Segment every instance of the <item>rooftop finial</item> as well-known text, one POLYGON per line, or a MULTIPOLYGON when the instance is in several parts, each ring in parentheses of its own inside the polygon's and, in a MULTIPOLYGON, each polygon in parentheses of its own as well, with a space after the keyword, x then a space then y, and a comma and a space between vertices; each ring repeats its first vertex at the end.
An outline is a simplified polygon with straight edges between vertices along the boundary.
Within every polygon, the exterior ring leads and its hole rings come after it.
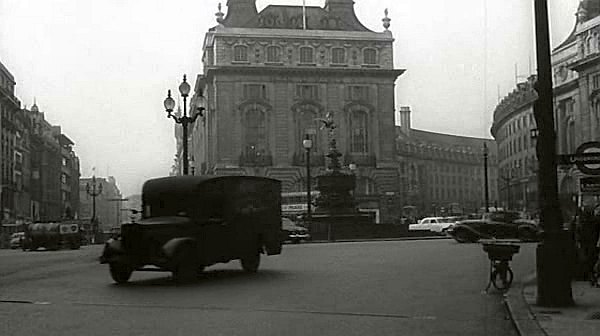
POLYGON ((214 15, 218 18, 215 20, 219 23, 222 23, 223 21, 224 13, 221 11, 222 7, 221 3, 218 3, 218 12, 214 15))
POLYGON ((391 20, 388 16, 388 10, 387 7, 384 11, 385 17, 382 19, 383 23, 383 27, 385 28, 386 32, 390 26, 390 22, 391 20))

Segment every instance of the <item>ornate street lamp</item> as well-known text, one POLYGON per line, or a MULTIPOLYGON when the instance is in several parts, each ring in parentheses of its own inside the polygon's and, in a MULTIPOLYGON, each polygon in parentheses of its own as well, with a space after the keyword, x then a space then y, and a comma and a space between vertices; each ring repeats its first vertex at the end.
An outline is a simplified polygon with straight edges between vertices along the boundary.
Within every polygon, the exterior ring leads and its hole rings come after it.
POLYGON ((200 106, 190 106, 190 108, 195 107, 194 114, 188 117, 187 114, 187 98, 191 90, 191 88, 186 79, 186 75, 183 76, 183 81, 179 86, 180 93, 183 98, 183 116, 177 116, 172 113, 175 106, 175 102, 171 95, 171 90, 168 90, 167 98, 164 101, 164 106, 167 113, 167 118, 172 118, 177 123, 182 125, 182 131, 183 161, 183 175, 188 175, 189 164, 188 151, 188 125, 194 123, 198 116, 203 116, 205 108, 200 106))
POLYGON ((311 207, 312 200, 311 199, 311 187, 310 156, 310 152, 313 145, 312 141, 307 133, 302 143, 303 146, 306 151, 306 170, 307 178, 306 182, 307 194, 307 219, 309 227, 312 219, 311 207))
POLYGON ((97 184, 95 175, 93 175, 91 184, 86 182, 86 193, 92 197, 92 216, 91 221, 92 231, 94 243, 97 235, 98 226, 98 222, 96 216, 96 197, 102 193, 102 184, 97 184))

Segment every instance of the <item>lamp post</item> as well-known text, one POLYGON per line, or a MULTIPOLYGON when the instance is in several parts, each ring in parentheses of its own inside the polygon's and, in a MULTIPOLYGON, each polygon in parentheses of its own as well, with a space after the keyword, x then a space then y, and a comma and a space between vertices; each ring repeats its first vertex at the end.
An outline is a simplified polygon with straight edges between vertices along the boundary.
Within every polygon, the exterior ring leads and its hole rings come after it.
POLYGON ((188 153, 188 125, 194 123, 198 116, 203 116, 204 107, 196 107, 196 110, 194 114, 190 116, 187 115, 187 98, 190 92, 191 88, 186 79, 186 75, 183 76, 183 81, 179 86, 180 93, 183 98, 183 116, 177 116, 172 113, 175 106, 175 102, 171 95, 171 90, 168 90, 167 98, 164 101, 164 106, 167 113, 167 118, 172 118, 178 124, 182 124, 182 135, 183 175, 188 175, 189 162, 188 153))
POLYGON ((307 195, 307 218, 309 229, 311 225, 312 214, 311 211, 311 202, 312 204, 311 195, 311 182, 310 159, 310 151, 313 145, 311 140, 308 134, 306 134, 304 139, 302 143, 303 146, 306 151, 306 171, 307 177, 306 181, 307 195))
POLYGON ((92 237, 94 244, 97 235, 97 231, 98 227, 97 228, 96 207, 96 197, 102 193, 102 184, 97 184, 95 175, 93 175, 91 184, 86 182, 86 193, 92 197, 92 216, 91 220, 92 232, 93 236, 92 237))
POLYGON ((554 122, 552 74, 547 0, 534 0, 536 45, 537 67, 537 82, 535 86, 538 97, 533 106, 534 114, 538 131, 536 149, 539 164, 538 177, 538 189, 540 213, 540 221, 544 230, 543 240, 538 244, 536 251, 537 295, 537 304, 543 306, 567 306, 573 304, 570 270, 572 266, 574 247, 567 234, 562 228, 562 213, 558 199, 557 163, 555 121, 554 122))
POLYGON ((485 212, 489 212, 489 196, 488 175, 488 148, 486 143, 484 142, 483 146, 483 150, 484 172, 484 188, 485 212))

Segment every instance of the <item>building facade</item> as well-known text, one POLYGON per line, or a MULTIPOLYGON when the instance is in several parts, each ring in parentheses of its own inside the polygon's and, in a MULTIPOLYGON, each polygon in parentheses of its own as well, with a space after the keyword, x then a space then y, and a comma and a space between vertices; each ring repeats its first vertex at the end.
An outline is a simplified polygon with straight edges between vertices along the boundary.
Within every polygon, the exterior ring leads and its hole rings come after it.
POLYGON ((325 155, 328 151, 327 131, 322 129, 320 120, 332 112, 337 127, 335 137, 345 165, 357 164, 357 193, 365 208, 379 207, 384 195, 397 194, 399 186, 394 143, 394 82, 405 70, 393 69, 393 34, 388 30, 389 20, 383 32, 374 32, 363 26, 355 16, 353 0, 327 0, 324 8, 307 6, 304 18, 302 6, 268 6, 258 13, 254 0, 229 0, 227 16, 219 11, 216 26, 206 33, 203 53, 204 75, 198 78, 192 104, 204 104, 206 109, 191 129, 190 156, 198 173, 261 175, 281 180, 283 191, 304 191, 306 186, 306 151, 301 145, 306 136, 314 142, 310 152, 312 176, 325 171, 325 155))
POLYGON ((410 107, 400 107, 400 114, 401 125, 397 127, 396 151, 401 179, 400 199, 402 207, 414 206, 418 216, 447 216, 472 213, 486 207, 485 200, 486 182, 487 184, 488 207, 501 207, 498 196, 497 175, 497 152, 495 140, 489 139, 459 136, 425 131, 411 128, 410 115, 410 107), (487 161, 483 155, 487 155, 487 161))
MULTIPOLYGON (((1 219, 3 223, 16 218, 15 205, 15 198, 18 193, 15 172, 15 160, 20 158, 14 154, 17 140, 17 123, 16 116, 20 108, 20 102, 15 96, 15 87, 16 83, 14 77, 4 65, 0 62, 0 110, 1 116, 0 121, 1 143, 1 155, 0 153, 1 167, 0 194, 1 219)), ((17 171, 20 172, 18 166, 17 171)))
MULTIPOLYGON (((600 141, 600 0, 585 0, 580 2, 576 15, 577 19, 570 35, 552 51, 552 62, 554 101, 554 115, 556 136, 557 154, 573 154, 578 146, 586 142, 600 141)), ((506 184, 505 190, 500 192, 503 202, 530 207, 537 205, 537 158, 535 152, 535 139, 536 123, 533 113, 533 104, 537 97, 534 88, 536 77, 532 76, 526 81, 521 83, 496 106, 492 131, 499 147, 499 158, 500 184, 506 184)), ((581 199, 579 180, 586 175, 573 166, 560 166, 558 172, 559 199, 568 219, 573 214, 581 199)))

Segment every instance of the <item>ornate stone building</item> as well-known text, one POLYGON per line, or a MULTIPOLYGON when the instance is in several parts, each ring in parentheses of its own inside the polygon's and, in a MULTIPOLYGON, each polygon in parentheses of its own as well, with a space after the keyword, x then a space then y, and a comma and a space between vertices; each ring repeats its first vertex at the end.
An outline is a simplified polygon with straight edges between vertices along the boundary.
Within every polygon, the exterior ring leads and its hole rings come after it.
POLYGON ((488 199, 490 207, 502 206, 498 203, 497 172, 497 151, 495 141, 490 139, 460 136, 438 133, 415 129, 411 128, 410 113, 410 107, 400 107, 400 114, 401 126, 397 127, 396 151, 399 164, 400 178, 400 198, 402 206, 416 206, 418 216, 435 216, 450 215, 477 212, 481 207, 485 208, 485 179, 484 144, 487 148, 487 167, 488 199))
MULTIPOLYGON (((552 61, 554 100, 554 114, 558 154, 572 154, 581 143, 600 140, 600 0, 582 0, 576 13, 577 19, 570 35, 552 51, 552 61)), ((504 193, 503 200, 510 199, 518 204, 526 203, 531 206, 537 203, 537 159, 535 155, 535 139, 531 136, 536 127, 533 115, 533 103, 537 97, 533 87, 536 78, 532 76, 525 82, 519 83, 515 89, 502 100, 495 110, 492 131, 498 143, 500 162, 500 173, 510 185, 525 185, 526 187, 517 193, 504 193)), ((559 195, 563 208, 571 215, 580 198, 579 179, 584 176, 576 167, 562 166, 558 170, 559 195)))
POLYGON ((357 195, 363 208, 381 210, 382 221, 389 219, 394 204, 385 201, 389 196, 398 194, 400 185, 395 152, 394 99, 394 82, 405 70, 393 69, 393 38, 386 13, 383 32, 374 32, 362 25, 354 14, 354 0, 327 0, 324 8, 295 6, 268 6, 258 13, 254 0, 229 0, 226 17, 219 9, 216 26, 206 33, 203 54, 204 74, 198 77, 192 103, 202 103, 207 109, 192 127, 190 143, 190 157, 194 162, 196 172, 204 174, 241 174, 267 176, 281 180, 284 192, 305 191, 306 155, 301 141, 307 136, 314 141, 311 156, 312 176, 325 170, 325 155, 328 151, 326 130, 322 130, 320 119, 332 111, 337 125, 337 145, 345 165, 357 164, 357 195))

